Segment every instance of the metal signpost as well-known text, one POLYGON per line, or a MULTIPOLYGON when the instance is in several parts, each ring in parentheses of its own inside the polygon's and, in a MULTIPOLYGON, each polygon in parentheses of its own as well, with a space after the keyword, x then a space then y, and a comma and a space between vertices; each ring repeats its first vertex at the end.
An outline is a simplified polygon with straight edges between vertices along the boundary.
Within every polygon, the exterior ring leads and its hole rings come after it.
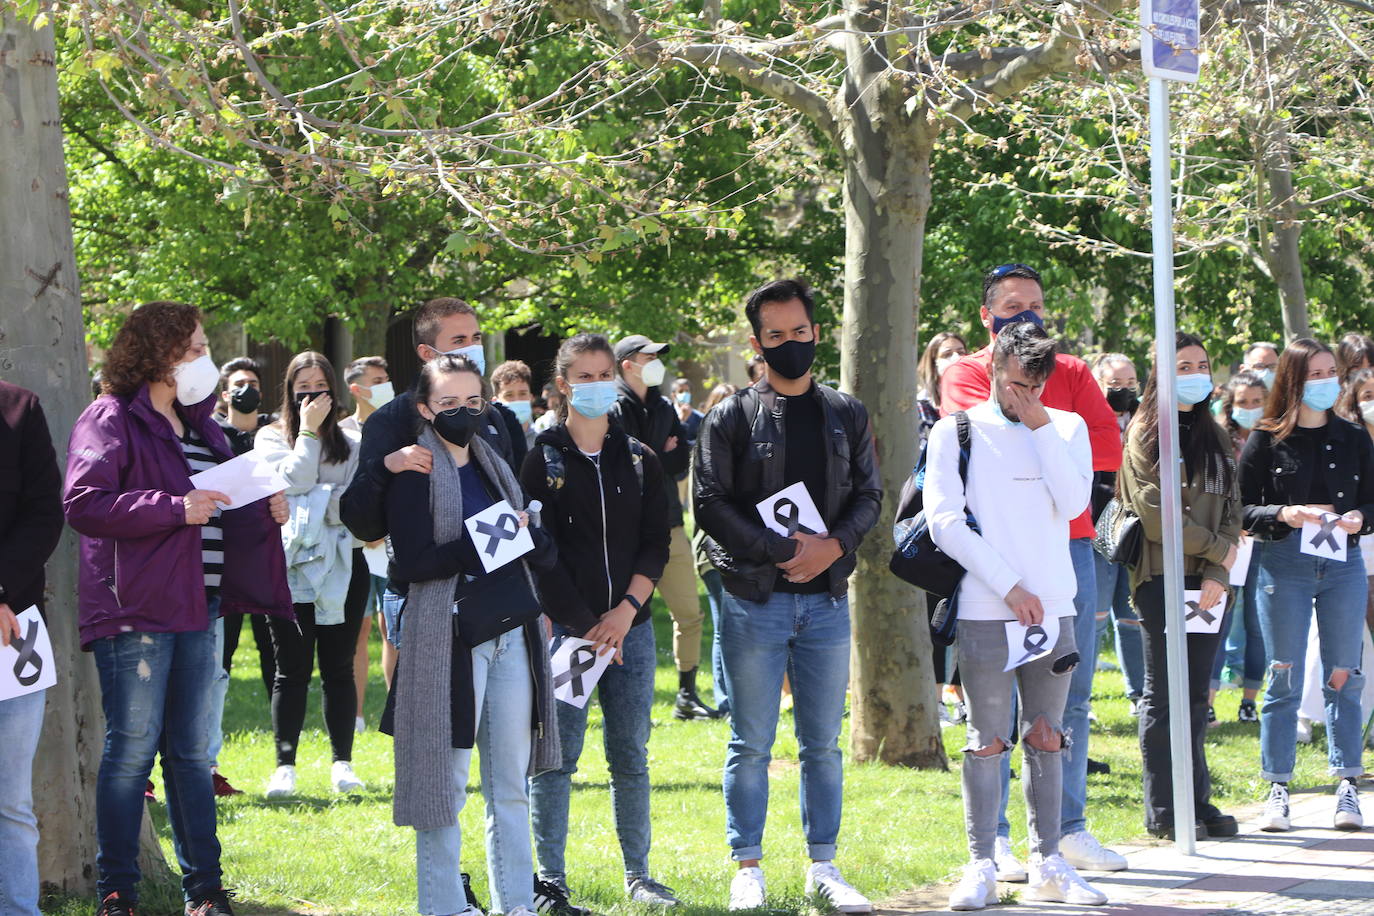
POLYGON ((1175 844, 1187 856, 1195 852, 1193 770, 1182 559, 1182 517, 1180 461, 1175 368, 1176 362, 1172 211, 1170 191, 1169 96, 1167 80, 1197 81, 1199 70, 1199 0, 1141 0, 1141 55, 1149 87, 1155 322, 1158 374, 1157 383, 1167 662, 1175 844))

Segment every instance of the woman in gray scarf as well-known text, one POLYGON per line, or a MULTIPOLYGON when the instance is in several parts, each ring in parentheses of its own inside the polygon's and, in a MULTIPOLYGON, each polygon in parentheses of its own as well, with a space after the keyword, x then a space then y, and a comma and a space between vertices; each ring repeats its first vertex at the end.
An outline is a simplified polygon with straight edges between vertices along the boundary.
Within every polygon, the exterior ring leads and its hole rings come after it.
POLYGON ((395 739, 394 823, 416 828, 419 913, 458 914, 471 907, 460 882, 460 822, 473 745, 481 748, 482 784, 487 806, 487 853, 492 909, 510 916, 531 916, 534 910, 527 775, 559 764, 545 632, 530 573, 556 561, 556 547, 524 507, 525 497, 507 464, 476 433, 487 409, 476 364, 464 358, 442 356, 423 366, 415 397, 421 427, 418 442, 434 454, 432 473, 404 472, 395 476, 386 496, 395 566, 406 590, 405 631, 392 692, 391 729, 395 739), (503 499, 516 511, 519 526, 532 534, 536 550, 487 572, 463 521, 503 499), (500 590, 501 601, 469 597, 493 589, 500 590))

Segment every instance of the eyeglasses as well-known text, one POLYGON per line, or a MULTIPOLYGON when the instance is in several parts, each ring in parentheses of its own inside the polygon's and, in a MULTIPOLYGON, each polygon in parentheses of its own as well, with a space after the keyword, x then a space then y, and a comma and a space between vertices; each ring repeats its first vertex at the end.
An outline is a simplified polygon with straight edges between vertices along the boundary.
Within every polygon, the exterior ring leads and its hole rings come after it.
POLYGON ((1020 270, 1029 273, 1039 283, 1041 279, 1039 272, 1028 265, 1017 263, 1008 263, 996 267, 991 270, 988 275, 988 279, 994 281, 1002 279, 1014 271, 1020 270))
POLYGON ((487 409, 488 402, 479 396, 474 396, 466 399, 455 397, 446 397, 430 402, 430 408, 436 412, 447 412, 462 409, 473 415, 479 415, 487 409))

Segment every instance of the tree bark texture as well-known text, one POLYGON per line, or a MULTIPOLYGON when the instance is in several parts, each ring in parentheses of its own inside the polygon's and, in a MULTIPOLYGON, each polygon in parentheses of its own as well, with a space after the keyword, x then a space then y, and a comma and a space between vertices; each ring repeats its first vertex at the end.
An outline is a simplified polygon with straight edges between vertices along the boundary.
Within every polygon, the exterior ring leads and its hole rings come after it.
POLYGON ((1301 224, 1297 208, 1290 153, 1285 129, 1280 122, 1272 132, 1264 166, 1273 216, 1273 230, 1265 251, 1265 256, 1278 289, 1281 303, 1285 342, 1310 335, 1308 309, 1300 247, 1301 224))
MULTIPOLYGON (((60 461, 65 461, 66 436, 89 399, 89 381, 79 289, 74 259, 51 27, 36 31, 7 12, 0 15, 0 213, 0 376, 36 392, 41 398, 60 461)), ((68 528, 48 565, 46 595, 49 625, 59 672, 57 684, 48 690, 45 720, 34 773, 34 795, 40 830, 40 874, 45 890, 76 894, 94 893, 94 789, 104 730, 95 667, 89 655, 80 650, 77 632, 77 537, 68 528)))
POLYGON ((850 592, 853 613, 851 750, 855 759, 924 768, 945 768, 946 762, 938 722, 931 649, 922 593, 895 578, 887 568, 896 497, 915 460, 918 416, 916 400, 917 320, 923 239, 931 192, 930 159, 933 136, 904 110, 907 95, 897 74, 879 64, 869 69, 863 48, 855 41, 844 92, 834 106, 845 168, 844 201, 846 217, 845 302, 842 338, 842 385, 865 404, 881 433, 875 439, 885 496, 880 522, 862 544, 850 592))

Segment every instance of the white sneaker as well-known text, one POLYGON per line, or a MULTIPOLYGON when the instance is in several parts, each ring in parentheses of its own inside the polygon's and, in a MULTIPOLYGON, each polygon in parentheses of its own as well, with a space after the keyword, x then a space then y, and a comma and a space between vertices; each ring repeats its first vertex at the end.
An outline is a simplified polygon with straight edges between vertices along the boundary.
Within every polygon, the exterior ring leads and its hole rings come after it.
POLYGON ((355 793, 363 790, 364 785, 357 777, 352 769, 350 761, 334 761, 331 770, 331 780, 333 788, 336 793, 343 794, 355 793))
POLYGON ((266 797, 271 798, 289 797, 294 795, 296 790, 296 768, 291 765, 278 766, 269 780, 266 791, 266 797))
POLYGON ((1028 874, 1025 868, 1015 856, 1009 839, 998 835, 996 839, 993 859, 997 881, 1013 883, 1027 882, 1028 874))
POLYGON ((1061 902, 1076 905, 1101 905, 1107 903, 1107 896, 1084 881, 1064 858, 1057 854, 1042 858, 1037 853, 1031 857, 1031 873, 1025 895, 1025 900, 1034 901, 1061 902))
MULTIPOLYGON (((996 887, 997 876, 993 860, 981 859, 965 865, 960 880, 951 893, 949 899, 949 909, 956 911, 965 911, 980 910, 987 906, 998 902, 996 887)), ((1025 874, 1023 870, 1021 880, 1025 880, 1025 874)))
POLYGON ((943 703, 939 703, 939 710, 938 719, 941 729, 950 727, 954 724, 951 719, 948 707, 943 703))
POLYGON ((1357 789, 1353 782, 1342 779, 1336 790, 1336 807, 1334 819, 1334 825, 1336 829, 1347 830, 1361 830, 1363 826, 1363 819, 1357 789))
POLYGON ((1267 832, 1284 832, 1290 829, 1289 795, 1285 785, 1278 783, 1272 783, 1270 792, 1263 812, 1258 821, 1260 829, 1267 832))
MULTIPOLYGON (((538 916, 535 912, 524 906, 515 906, 503 916, 538 916)), ((480 916, 480 911, 470 905, 463 914, 472 914, 472 916, 480 916)))
POLYGON ((765 885, 764 874, 759 866, 750 867, 738 868, 730 886, 729 911, 761 909, 765 904, 765 885))
POLYGON ((1128 866, 1127 860, 1122 856, 1103 846, 1087 829, 1060 837, 1060 854, 1065 862, 1074 868, 1092 871, 1112 871, 1125 870, 1128 866))
POLYGON ((360 716, 355 716, 355 733, 362 733, 366 730, 366 725, 364 717, 360 716))
POLYGON ((1313 740, 1313 721, 1304 717, 1300 716, 1297 721, 1296 734, 1296 739, 1298 743, 1305 744, 1310 744, 1313 740))
POLYGON ((872 913, 873 904, 864 896, 843 879, 837 867, 831 862, 813 862, 808 869, 805 882, 805 894, 816 895, 826 900, 839 913, 872 913))

